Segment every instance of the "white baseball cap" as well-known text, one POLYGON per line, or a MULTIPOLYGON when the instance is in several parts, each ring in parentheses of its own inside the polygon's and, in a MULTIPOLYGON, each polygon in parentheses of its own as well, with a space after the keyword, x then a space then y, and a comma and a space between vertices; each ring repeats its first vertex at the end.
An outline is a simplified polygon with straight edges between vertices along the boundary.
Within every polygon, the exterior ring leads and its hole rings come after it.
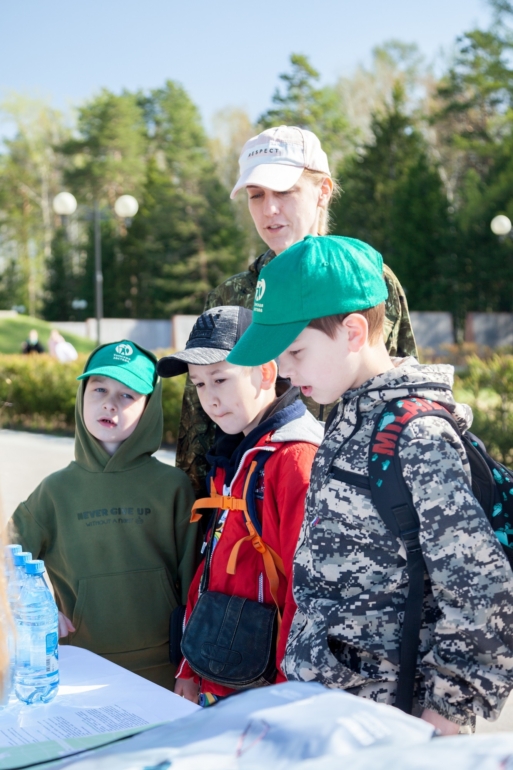
POLYGON ((320 141, 314 133, 305 129, 283 125, 266 130, 246 142, 239 159, 240 176, 229 197, 233 199, 239 190, 248 185, 257 185, 276 191, 286 191, 295 185, 305 169, 322 172, 331 177, 327 156, 321 147, 320 141))

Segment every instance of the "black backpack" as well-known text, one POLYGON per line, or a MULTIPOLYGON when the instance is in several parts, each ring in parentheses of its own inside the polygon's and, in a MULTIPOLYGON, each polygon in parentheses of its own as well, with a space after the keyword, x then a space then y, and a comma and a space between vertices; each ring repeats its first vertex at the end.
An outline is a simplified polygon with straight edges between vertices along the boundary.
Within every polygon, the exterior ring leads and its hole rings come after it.
POLYGON ((404 616, 400 653, 400 666, 395 706, 410 714, 412 708, 423 605, 425 566, 419 540, 420 523, 409 489, 403 478, 399 455, 396 451, 402 431, 413 420, 421 418, 427 414, 445 419, 460 437, 465 448, 471 469, 473 494, 481 505, 513 569, 513 472, 490 457, 480 439, 468 431, 462 434, 458 424, 448 410, 434 401, 413 394, 405 398, 398 398, 387 403, 372 433, 369 455, 369 478, 333 467, 329 470, 332 477, 353 486, 369 489, 375 506, 388 529, 403 541, 406 552, 409 587, 404 616))

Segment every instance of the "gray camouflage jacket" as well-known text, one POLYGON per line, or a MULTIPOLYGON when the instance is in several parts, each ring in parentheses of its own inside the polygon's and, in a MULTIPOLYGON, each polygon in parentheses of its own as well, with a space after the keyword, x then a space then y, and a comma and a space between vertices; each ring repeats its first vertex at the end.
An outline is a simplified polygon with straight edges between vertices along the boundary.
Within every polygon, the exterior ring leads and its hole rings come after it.
MULTIPOLYGON (((344 394, 314 461, 304 520, 295 557, 293 591, 298 608, 289 634, 284 669, 288 679, 319 682, 393 705, 397 678, 402 618, 407 590, 404 546, 386 528, 371 501, 370 492, 329 478, 330 465, 367 476, 370 435, 386 401, 408 395, 405 386, 415 386, 415 392, 447 406, 464 431, 472 424, 471 408, 454 402, 452 393, 427 385, 431 383, 453 384, 453 368, 445 365, 420 365, 412 358, 393 360, 397 367, 344 394)), ((448 423, 439 417, 427 416, 408 424, 398 444, 403 471, 421 522, 420 539, 427 570, 416 696, 416 714, 428 707, 460 725, 472 723, 474 715, 496 719, 513 685, 513 576, 501 548, 470 487, 470 470, 461 440, 448 423)))

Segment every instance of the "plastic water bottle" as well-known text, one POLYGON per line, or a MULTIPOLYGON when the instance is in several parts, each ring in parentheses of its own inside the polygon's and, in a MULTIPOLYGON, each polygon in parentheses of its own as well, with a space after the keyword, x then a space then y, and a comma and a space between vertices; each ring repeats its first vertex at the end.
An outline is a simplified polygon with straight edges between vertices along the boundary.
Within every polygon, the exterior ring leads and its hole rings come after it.
POLYGON ((23 552, 20 545, 11 545, 6 548, 6 561, 10 560, 10 564, 7 568, 7 594, 12 618, 3 620, 2 625, 6 628, 9 660, 9 667, 6 675, 0 708, 6 707, 13 692, 16 648, 14 622, 15 614, 20 598, 22 588, 26 578, 25 563, 32 559, 32 555, 28 552, 23 552))
MULTIPOLYGON (((3 616, 0 619, 2 628, 6 630, 8 650, 9 664, 8 668, 5 673, 3 684, 3 688, 0 694, 0 710, 4 709, 8 705, 10 696, 13 689, 13 683, 15 656, 15 647, 13 607, 10 601, 11 619, 3 616)), ((12 586, 15 570, 13 556, 22 552, 22 546, 18 544, 8 544, 4 550, 4 563, 8 594, 13 590, 12 586)), ((27 558, 31 558, 30 553, 27 558)), ((24 574, 24 566, 22 570, 24 574)))
POLYGON ((44 562, 40 560, 32 560, 25 564, 26 576, 17 607, 15 611, 16 635, 15 695, 21 701, 28 704, 48 703, 56 696, 59 682, 58 651, 58 612, 54 599, 43 578, 44 562))
POLYGON ((8 583, 8 597, 13 617, 20 599, 21 591, 26 580, 26 563, 32 559, 32 554, 29 552, 24 552, 20 550, 20 551, 13 554, 13 568, 8 583))
POLYGON ((5 572, 8 583, 12 575, 14 567, 13 560, 14 554, 22 552, 22 546, 18 544, 10 544, 5 547, 4 551, 5 555, 5 572))

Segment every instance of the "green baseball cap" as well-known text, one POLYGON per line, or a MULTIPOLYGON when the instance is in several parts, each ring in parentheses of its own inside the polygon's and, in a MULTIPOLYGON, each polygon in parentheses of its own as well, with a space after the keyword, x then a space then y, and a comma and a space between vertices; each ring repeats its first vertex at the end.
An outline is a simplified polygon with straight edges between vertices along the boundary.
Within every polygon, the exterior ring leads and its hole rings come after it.
POLYGON ((94 375, 105 376, 116 380, 140 394, 147 395, 153 392, 156 380, 156 358, 150 357, 152 354, 137 346, 134 342, 127 340, 104 345, 94 352, 87 364, 84 373, 76 379, 81 380, 94 375))
POLYGON ((386 300, 388 292, 383 275, 383 260, 381 255, 369 245, 356 239, 338 236, 308 236, 275 258, 261 271, 256 289, 252 323, 228 356, 227 362, 244 366, 256 366, 276 358, 288 347, 313 319, 332 315, 356 312, 376 306, 386 300))

